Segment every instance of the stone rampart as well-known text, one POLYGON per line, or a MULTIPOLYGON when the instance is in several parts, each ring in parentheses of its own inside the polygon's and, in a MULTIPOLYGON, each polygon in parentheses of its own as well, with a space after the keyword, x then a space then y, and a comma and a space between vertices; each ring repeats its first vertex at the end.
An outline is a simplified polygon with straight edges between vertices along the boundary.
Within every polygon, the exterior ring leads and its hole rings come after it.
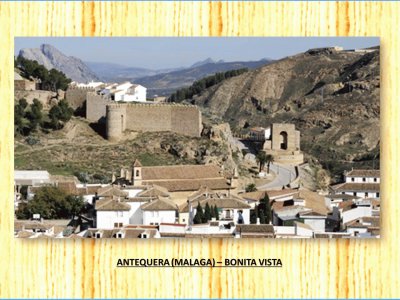
POLYGON ((143 132, 170 131, 189 136, 198 137, 200 136, 202 128, 201 114, 197 106, 177 104, 108 104, 106 107, 106 118, 107 138, 114 141, 118 140, 122 137, 124 130, 143 131, 143 132))
POLYGON ((89 92, 93 92, 95 90, 92 88, 87 88, 83 87, 83 88, 79 87, 71 86, 66 90, 65 97, 66 101, 69 103, 70 107, 71 107, 75 110, 79 108, 83 108, 87 95, 89 92))

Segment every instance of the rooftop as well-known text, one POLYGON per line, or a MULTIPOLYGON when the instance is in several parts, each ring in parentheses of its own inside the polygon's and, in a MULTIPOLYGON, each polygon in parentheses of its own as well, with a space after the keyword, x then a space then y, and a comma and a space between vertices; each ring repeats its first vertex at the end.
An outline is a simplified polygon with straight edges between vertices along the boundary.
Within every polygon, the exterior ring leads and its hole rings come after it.
POLYGON ((346 172, 345 171, 345 176, 350 177, 380 177, 380 170, 368 169, 353 169, 353 170, 346 172))

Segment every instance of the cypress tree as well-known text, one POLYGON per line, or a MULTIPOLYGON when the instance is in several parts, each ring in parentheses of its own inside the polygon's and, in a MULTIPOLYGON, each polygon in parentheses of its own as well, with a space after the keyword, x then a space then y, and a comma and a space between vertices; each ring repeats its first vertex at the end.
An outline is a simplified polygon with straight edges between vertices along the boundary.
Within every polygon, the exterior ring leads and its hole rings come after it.
POLYGON ((215 216, 216 220, 219 220, 219 214, 217 206, 215 204, 214 208, 215 216))
POLYGON ((193 220, 193 221, 195 224, 199 224, 204 223, 204 215, 203 210, 199 202, 198 205, 196 209, 196 214, 193 220))
POLYGON ((211 210, 209 205, 207 201, 205 208, 204 217, 205 222, 209 221, 210 219, 211 221, 211 210))

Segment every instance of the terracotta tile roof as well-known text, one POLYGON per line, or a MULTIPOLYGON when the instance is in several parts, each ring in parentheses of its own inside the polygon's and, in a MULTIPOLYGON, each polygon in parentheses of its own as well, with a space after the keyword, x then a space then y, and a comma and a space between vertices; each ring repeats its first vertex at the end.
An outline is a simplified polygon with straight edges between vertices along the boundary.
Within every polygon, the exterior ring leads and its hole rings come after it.
POLYGON ((345 192, 358 192, 356 191, 363 192, 379 192, 380 190, 380 184, 378 183, 343 183, 331 186, 331 188, 335 191, 340 192, 344 191, 345 192))
POLYGON ((227 182, 225 178, 220 178, 218 179, 199 179, 177 180, 153 181, 148 181, 147 184, 156 184, 165 188, 170 192, 185 191, 194 191, 199 189, 200 187, 205 185, 214 190, 232 189, 231 187, 227 182))
POLYGON ((48 230, 54 227, 54 225, 46 223, 46 222, 35 221, 27 220, 15 220, 14 223, 14 231, 19 231, 24 229, 27 230, 48 230))
POLYGON ((157 185, 148 185, 150 186, 146 187, 146 190, 140 192, 135 196, 140 197, 154 197, 159 196, 168 197, 169 195, 168 190, 164 187, 157 185))
POLYGON ((273 225, 267 224, 258 224, 260 225, 254 224, 248 224, 244 225, 236 225, 235 231, 236 230, 237 232, 246 233, 265 233, 274 234, 274 229, 273 225))
POLYGON ((122 197, 126 197, 128 196, 128 192, 123 191, 117 187, 110 185, 105 187, 97 189, 97 193, 99 197, 107 197, 113 196, 122 197))
POLYGON ((308 208, 312 209, 312 211, 321 215, 327 215, 327 213, 331 210, 325 205, 325 201, 324 197, 314 192, 306 190, 299 190, 298 197, 305 200, 305 207, 308 208))
POLYGON ((183 180, 194 179, 215 179, 223 177, 220 167, 213 165, 177 165, 173 166, 167 166, 145 167, 142 168, 142 179, 146 181, 164 180, 179 179, 183 180))
MULTIPOLYGON (((200 204, 204 209, 207 203, 208 203, 210 207, 212 206, 216 206, 217 208, 228 209, 248 209, 252 207, 244 201, 239 198, 232 197, 224 198, 218 198, 209 197, 199 200, 195 200, 191 201, 192 207, 195 208, 200 202, 200 204)), ((187 203, 185 203, 180 210, 182 212, 188 212, 189 208, 187 203)))
POLYGON ((116 200, 110 199, 100 199, 102 200, 97 200, 95 206, 95 210, 100 211, 129 211, 131 208, 132 207, 128 204, 116 200))
POLYGON ((354 169, 344 174, 348 177, 380 177, 380 170, 366 169, 354 169))
POLYGON ((240 194, 240 197, 247 200, 258 201, 265 197, 266 191, 262 191, 258 190, 260 191, 249 192, 240 194))
POLYGON ((165 198, 159 198, 156 200, 154 200, 150 202, 146 203, 141 206, 141 209, 145 211, 152 211, 169 210, 167 211, 174 210, 178 210, 178 206, 172 200, 165 198))

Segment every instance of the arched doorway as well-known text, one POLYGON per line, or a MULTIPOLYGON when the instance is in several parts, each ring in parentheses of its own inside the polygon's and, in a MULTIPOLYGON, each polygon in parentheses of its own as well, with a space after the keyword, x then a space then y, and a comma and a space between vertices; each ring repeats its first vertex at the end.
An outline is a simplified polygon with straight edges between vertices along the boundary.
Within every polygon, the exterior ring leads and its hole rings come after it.
POLYGON ((280 137, 280 149, 285 150, 287 150, 287 142, 288 136, 287 132, 283 131, 280 134, 279 139, 280 137))

